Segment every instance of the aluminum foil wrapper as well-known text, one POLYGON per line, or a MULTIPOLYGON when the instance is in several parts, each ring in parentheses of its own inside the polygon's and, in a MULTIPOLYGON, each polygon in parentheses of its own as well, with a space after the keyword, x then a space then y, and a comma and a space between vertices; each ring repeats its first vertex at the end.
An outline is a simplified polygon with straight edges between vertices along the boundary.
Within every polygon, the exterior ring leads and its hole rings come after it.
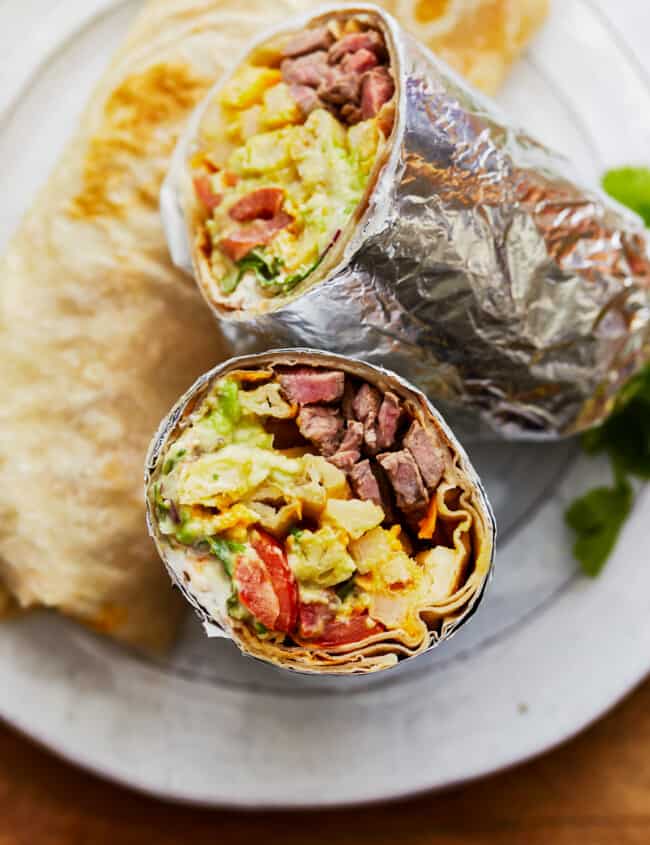
MULTIPOLYGON (((493 575, 497 527, 493 511, 482 483, 463 447, 443 417, 426 396, 413 385, 394 372, 351 358, 310 349, 288 348, 235 357, 223 362, 197 379, 161 423, 148 449, 144 474, 147 528, 173 582, 196 612, 208 636, 234 639, 226 624, 221 624, 200 602, 170 562, 168 544, 158 530, 149 495, 149 485, 170 440, 174 438, 178 424, 188 412, 197 406, 216 380, 235 370, 250 368, 259 368, 280 363, 287 365, 300 364, 339 369, 386 389, 390 389, 403 399, 407 399, 422 407, 432 417, 436 427, 448 444, 462 474, 475 494, 475 506, 485 526, 485 541, 490 549, 488 565, 476 589, 462 609, 442 624, 440 631, 430 631, 430 644, 425 650, 401 659, 394 667, 400 667, 415 659, 425 660, 425 655, 453 636, 476 612, 485 594, 487 586, 493 575)), ((315 674, 313 669, 298 669, 276 663, 280 667, 302 674, 315 674)), ((318 674, 331 674, 320 668, 318 674)), ((332 668, 331 675, 341 673, 332 668)))
MULTIPOLYGON (((650 261, 641 220, 597 191, 575 185, 571 164, 515 127, 492 102, 466 85, 454 72, 401 29, 391 16, 375 6, 332 7, 293 19, 259 39, 297 30, 344 9, 374 13, 390 48, 397 92, 397 114, 389 155, 358 225, 345 244, 337 266, 316 274, 261 316, 227 315, 207 300, 218 318, 235 320, 270 343, 333 350, 392 368, 416 383, 459 421, 466 433, 496 435, 516 439, 545 439, 568 435, 597 424, 605 418, 621 385, 650 358, 650 261)), ((191 236, 183 195, 189 149, 207 103, 214 95, 219 83, 197 111, 177 149, 160 201, 174 263, 192 273, 191 236)), ((240 349, 251 343, 250 335, 232 328, 231 336, 240 349)))

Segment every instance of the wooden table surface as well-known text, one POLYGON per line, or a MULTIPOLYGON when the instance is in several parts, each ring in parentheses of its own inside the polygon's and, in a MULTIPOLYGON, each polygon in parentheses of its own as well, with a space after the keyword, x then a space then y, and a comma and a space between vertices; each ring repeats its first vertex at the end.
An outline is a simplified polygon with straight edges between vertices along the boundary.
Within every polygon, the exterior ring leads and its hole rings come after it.
POLYGON ((0 727, 0 845, 168 845, 216 842, 232 845, 366 845, 466 845, 524 845, 647 845, 650 841, 650 679, 614 711, 575 740, 533 762, 463 788, 402 803, 326 813, 239 813, 197 810, 160 803, 112 785, 56 759, 7 727, 0 727))

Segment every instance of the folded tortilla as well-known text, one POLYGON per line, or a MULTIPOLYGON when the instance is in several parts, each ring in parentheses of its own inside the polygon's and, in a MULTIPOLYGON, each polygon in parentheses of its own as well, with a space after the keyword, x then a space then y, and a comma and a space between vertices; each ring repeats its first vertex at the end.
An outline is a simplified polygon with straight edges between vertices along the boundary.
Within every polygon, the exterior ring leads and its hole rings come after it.
POLYGON ((405 28, 475 86, 490 94, 494 94, 505 79, 511 65, 544 21, 549 11, 549 0, 441 0, 386 0, 378 4, 394 15, 405 28))
POLYGON ((217 36, 214 26, 195 36, 187 28, 210 17, 205 4, 153 3, 144 10, 127 42, 94 93, 76 135, 11 242, 1 268, 2 286, 0 352, 4 398, 0 417, 0 578, 21 606, 53 606, 109 635, 147 649, 165 647, 175 632, 183 605, 171 591, 146 534, 141 488, 141 466, 151 429, 171 400, 222 353, 220 336, 191 287, 170 266, 159 223, 157 196, 159 184, 184 119, 218 70, 219 45, 237 37, 226 20, 217 36))
POLYGON ((147 496, 150 531, 171 574, 209 630, 216 628, 232 638, 244 652, 284 667, 305 672, 361 673, 383 669, 428 650, 448 638, 474 612, 484 592, 494 553, 495 524, 489 504, 470 462, 448 427, 422 394, 394 374, 341 356, 305 350, 282 350, 233 359, 201 377, 162 423, 147 461, 147 496))
MULTIPOLYGON (((96 89, 72 141, 11 242, 1 265, 0 346, 4 400, 0 416, 0 580, 19 605, 55 607, 114 637, 145 648, 159 648, 171 641, 180 611, 145 532, 140 487, 141 462, 151 429, 170 403, 197 374, 223 356, 221 338, 193 288, 169 263, 158 215, 158 189, 184 119, 204 93, 256 33, 285 16, 318 4, 297 0, 153 0, 144 7, 124 45, 96 89)), ((490 91, 545 14, 546 0, 453 2, 444 16, 428 12, 426 4, 392 3, 391 9, 475 82, 490 91)))

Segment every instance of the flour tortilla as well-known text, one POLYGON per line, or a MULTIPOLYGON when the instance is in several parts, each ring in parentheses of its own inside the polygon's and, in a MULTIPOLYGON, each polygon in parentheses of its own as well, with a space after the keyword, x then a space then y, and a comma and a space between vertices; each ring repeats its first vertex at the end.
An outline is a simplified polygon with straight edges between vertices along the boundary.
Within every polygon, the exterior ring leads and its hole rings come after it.
MULTIPOLYGON (((259 31, 290 15, 319 5, 307 0, 153 0, 145 5, 124 45, 96 89, 73 139, 11 242, 0 267, 0 373, 4 393, 0 419, 0 606, 53 606, 111 636, 144 649, 160 650, 173 639, 181 610, 146 532, 141 489, 142 462, 152 430, 174 398, 200 373, 225 356, 226 347, 192 283, 170 266, 158 214, 158 190, 184 119, 212 83, 259 31)), ((385 4, 405 25, 488 92, 544 15, 547 0, 450 0, 445 17, 427 22, 423 4, 398 1, 385 4), (479 29, 471 23, 482 14, 483 24, 479 29)))

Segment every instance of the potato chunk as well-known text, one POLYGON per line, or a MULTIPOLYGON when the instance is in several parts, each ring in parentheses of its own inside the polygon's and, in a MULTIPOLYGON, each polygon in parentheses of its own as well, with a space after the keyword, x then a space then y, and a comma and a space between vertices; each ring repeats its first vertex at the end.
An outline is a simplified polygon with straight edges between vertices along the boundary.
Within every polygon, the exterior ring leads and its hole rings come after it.
POLYGON ((384 512, 381 507, 370 501, 355 499, 344 500, 330 499, 327 503, 324 513, 324 517, 346 532, 352 539, 357 539, 370 530, 381 524, 384 518, 384 512))

